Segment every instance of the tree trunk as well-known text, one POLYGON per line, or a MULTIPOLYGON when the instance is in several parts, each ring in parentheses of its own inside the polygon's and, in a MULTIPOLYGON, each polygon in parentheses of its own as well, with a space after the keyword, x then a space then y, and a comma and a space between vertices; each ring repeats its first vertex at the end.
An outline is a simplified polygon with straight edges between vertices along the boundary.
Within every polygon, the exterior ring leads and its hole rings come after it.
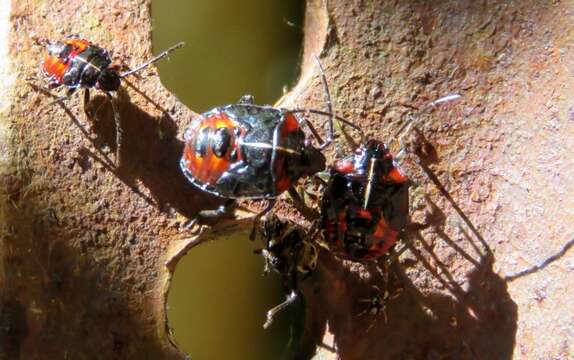
MULTIPOLYGON (((375 266, 346 263, 321 250, 319 271, 303 284, 308 308, 306 335, 301 346, 301 358, 312 356, 319 344, 317 357, 351 359, 418 358, 570 358, 574 307, 567 288, 574 282, 572 253, 526 276, 511 276, 555 254, 573 237, 574 177, 574 102, 572 98, 574 66, 574 3, 556 1, 308 1, 302 73, 298 85, 281 101, 281 106, 323 108, 324 95, 311 55, 319 55, 328 75, 336 112, 364 128, 368 136, 390 142, 395 150, 406 148, 400 164, 416 184, 411 188, 411 217, 414 224, 405 236, 406 251, 390 266, 386 283, 375 266), (416 128, 407 132, 400 143, 392 136, 416 109, 448 93, 461 93, 460 101, 427 109, 415 117, 416 128), (389 290, 385 315, 363 316, 364 300, 373 296, 372 285, 383 283, 389 290)), ((200 210, 197 204, 216 205, 216 201, 189 185, 179 170, 183 131, 195 115, 164 89, 149 69, 117 96, 123 131, 122 166, 114 170, 115 130, 109 102, 99 94, 89 103, 90 119, 85 118, 79 94, 61 106, 43 107, 51 100, 28 83, 41 84, 37 70, 45 50, 42 40, 56 40, 74 32, 115 51, 114 57, 133 65, 151 57, 149 0, 84 1, 75 3, 59 0, 48 3, 12 1, 10 17, 2 17, 2 66, 0 202, 0 294, 0 359, 185 358, 170 340, 165 314, 165 301, 171 274, 182 249, 190 249, 198 239, 182 226, 200 210)), ((250 226, 248 219, 226 222, 204 236, 218 236, 239 226, 250 226)), ((290 216, 289 204, 283 202, 280 213, 290 216)), ((332 150, 329 160, 339 156, 332 150)))

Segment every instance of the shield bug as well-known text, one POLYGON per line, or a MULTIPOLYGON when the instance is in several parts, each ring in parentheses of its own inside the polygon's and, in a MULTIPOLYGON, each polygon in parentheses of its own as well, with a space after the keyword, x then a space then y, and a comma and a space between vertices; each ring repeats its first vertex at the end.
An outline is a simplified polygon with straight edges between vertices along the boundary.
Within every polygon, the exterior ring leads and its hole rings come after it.
MULTIPOLYGON (((358 147, 353 154, 334 163, 330 168, 329 179, 321 201, 321 224, 325 240, 332 251, 342 257, 357 261, 372 260, 387 254, 397 241, 401 231, 407 226, 409 211, 409 198, 408 189, 411 182, 400 170, 386 144, 377 140, 370 139, 358 147)), ((421 112, 431 106, 459 98, 459 95, 449 95, 432 102, 420 110, 421 112)), ((413 122, 408 122, 395 134, 396 139, 413 122)))
POLYGON ((112 60, 109 52, 87 40, 76 36, 70 36, 66 40, 49 44, 42 66, 43 74, 47 77, 49 90, 62 86, 67 89, 67 93, 49 104, 60 103, 71 97, 79 88, 84 88, 84 110, 87 114, 87 105, 90 99, 89 89, 93 88, 101 90, 111 102, 116 129, 116 162, 119 162, 121 139, 122 134, 118 110, 115 105, 111 93, 118 90, 122 79, 139 71, 165 57, 171 52, 183 46, 183 42, 178 43, 146 62, 127 72, 119 73, 119 65, 112 65, 112 60))
MULTIPOLYGON (((333 140, 333 119, 335 118, 359 131, 358 127, 333 114, 326 79, 320 63, 317 58, 327 99, 328 110, 326 112, 312 109, 286 109, 269 106, 254 105, 252 96, 244 96, 238 103, 214 108, 194 120, 184 134, 185 145, 180 164, 183 173, 191 183, 202 190, 226 199, 232 199, 214 212, 201 211, 196 220, 201 220, 207 217, 219 216, 230 211, 235 199, 268 199, 270 204, 255 218, 255 226, 260 218, 272 208, 277 196, 288 190, 296 203, 299 195, 292 189, 299 179, 310 176, 323 170, 326 165, 326 159, 322 152, 333 140), (328 117, 327 138, 323 141, 310 122, 302 117, 297 117, 298 113, 312 113, 328 117), (320 145, 313 146, 311 138, 302 130, 307 128, 320 145)), ((297 207, 305 214, 312 213, 302 205, 297 207)))
POLYGON ((335 163, 330 170, 330 178, 321 203, 322 225, 325 240, 334 252, 354 260, 368 260, 384 255, 397 240, 400 232, 406 224, 408 216, 408 192, 409 180, 395 165, 393 157, 384 143, 374 140, 369 140, 357 149, 354 154, 335 163))
POLYGON ((307 232, 302 228, 291 223, 281 220, 275 216, 271 216, 270 218, 263 221, 259 229, 260 235, 264 244, 263 248, 254 252, 262 255, 265 260, 265 273, 276 272, 282 276, 284 290, 287 295, 286 300, 268 311, 266 321, 263 327, 268 328, 272 323, 275 315, 296 301, 300 295, 299 282, 305 280, 310 276, 317 266, 318 256, 318 252, 315 244, 311 241, 318 232, 311 230, 307 232))

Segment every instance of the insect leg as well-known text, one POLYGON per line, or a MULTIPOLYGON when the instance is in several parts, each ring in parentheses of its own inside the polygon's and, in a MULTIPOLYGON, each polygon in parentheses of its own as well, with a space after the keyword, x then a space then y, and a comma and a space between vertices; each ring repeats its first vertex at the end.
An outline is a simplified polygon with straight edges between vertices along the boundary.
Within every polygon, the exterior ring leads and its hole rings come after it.
POLYGON ((199 212, 195 218, 191 220, 187 226, 190 228, 197 224, 202 225, 219 219, 232 213, 236 206, 236 202, 232 199, 229 199, 225 201, 226 202, 214 210, 203 210, 199 212))
MULTIPOLYGON (((52 105, 62 103, 66 100, 68 99, 75 93, 76 89, 77 88, 69 88, 66 94, 57 98, 49 103, 41 107, 39 110, 40 111, 52 105)), ((48 92, 49 94, 49 90, 45 90, 48 92)))
POLYGON ((315 219, 319 218, 319 213, 316 211, 308 207, 294 187, 290 187, 288 190, 289 195, 293 199, 293 203, 296 209, 306 218, 311 221, 315 220, 315 219))
POLYGON ((267 317, 266 321, 263 326, 264 329, 266 329, 272 324, 274 316, 278 313, 283 310, 294 302, 295 302, 298 296, 298 293, 294 290, 293 289, 287 297, 286 300, 268 311, 267 313, 267 317))

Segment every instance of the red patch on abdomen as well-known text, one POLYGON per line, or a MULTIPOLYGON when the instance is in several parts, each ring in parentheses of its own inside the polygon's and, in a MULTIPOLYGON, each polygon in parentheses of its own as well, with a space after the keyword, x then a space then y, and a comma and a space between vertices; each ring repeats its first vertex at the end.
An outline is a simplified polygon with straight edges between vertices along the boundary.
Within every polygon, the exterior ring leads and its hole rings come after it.
POLYGON ((373 246, 369 249, 369 253, 373 253, 374 257, 378 257, 383 255, 387 253, 392 246, 397 242, 398 238, 399 232, 388 225, 382 216, 380 220, 376 225, 376 229, 373 235, 374 239, 373 246))
POLYGON ((296 132, 300 130, 299 124, 297 118, 292 113, 288 112, 287 111, 284 115, 284 119, 281 125, 280 134, 281 132, 281 138, 285 138, 290 134, 296 132))
POLYGON ((55 56, 51 55, 46 55, 43 64, 42 68, 44 73, 48 76, 55 82, 62 84, 62 79, 69 67, 70 63, 65 63, 59 58, 55 56))
POLYGON ((334 169, 338 172, 343 174, 347 174, 351 173, 355 171, 354 164, 352 160, 353 159, 347 158, 349 159, 344 159, 340 161, 337 161, 334 165, 334 169))
MULTIPOLYGON (((225 171, 227 171, 232 164, 229 160, 229 155, 236 145, 236 141, 233 129, 238 125, 224 113, 215 113, 206 118, 203 118, 192 128, 193 136, 185 142, 184 155, 187 168, 198 182, 213 186, 225 171), (216 156, 212 150, 211 146, 208 146, 205 156, 202 157, 195 153, 195 145, 196 139, 201 130, 205 128, 209 128, 213 132, 222 127, 230 129, 231 140, 229 148, 226 154, 220 158, 216 156)), ((240 160, 240 155, 237 159, 240 160)))
POLYGON ((45 56, 42 68, 45 74, 51 78, 55 83, 61 84, 63 77, 70 66, 74 58, 79 54, 86 50, 91 44, 88 40, 82 39, 69 39, 64 41, 64 44, 72 46, 72 49, 65 59, 60 58, 55 54, 48 54, 45 56))

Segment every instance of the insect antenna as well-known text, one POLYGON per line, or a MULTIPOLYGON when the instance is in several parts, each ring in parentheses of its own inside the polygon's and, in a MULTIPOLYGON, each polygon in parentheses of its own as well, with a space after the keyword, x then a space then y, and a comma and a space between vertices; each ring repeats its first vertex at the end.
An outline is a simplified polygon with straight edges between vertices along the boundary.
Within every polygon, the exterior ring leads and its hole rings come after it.
POLYGON ((183 42, 179 42, 151 59, 148 61, 140 65, 134 69, 123 73, 120 76, 120 78, 123 78, 133 74, 160 60, 167 56, 171 52, 175 50, 184 46, 186 44, 183 42))
POLYGON ((289 110, 290 112, 295 113, 310 113, 323 116, 327 116, 332 117, 337 120, 352 128, 359 133, 361 139, 360 142, 362 143, 365 137, 363 132, 361 128, 350 121, 333 113, 327 112, 321 110, 313 109, 292 109, 294 110, 289 110))
POLYGON ((413 106, 408 106, 408 107, 419 110, 413 115, 408 116, 407 120, 399 129, 395 134, 393 138, 394 139, 398 138, 400 134, 410 127, 414 125, 417 120, 420 116, 422 114, 427 111, 431 108, 437 105, 447 102, 457 100, 462 97, 460 94, 449 94, 426 104, 421 108, 417 108, 413 106))
POLYGON ((322 150, 332 143, 333 139, 333 125, 335 116, 332 107, 332 103, 330 95, 329 87, 328 86, 327 81, 323 67, 318 57, 314 55, 316 61, 319 68, 320 73, 320 77, 324 88, 325 94, 325 99, 327 107, 327 112, 332 115, 329 117, 328 124, 329 128, 328 130, 327 139, 320 145, 319 149, 322 150))

